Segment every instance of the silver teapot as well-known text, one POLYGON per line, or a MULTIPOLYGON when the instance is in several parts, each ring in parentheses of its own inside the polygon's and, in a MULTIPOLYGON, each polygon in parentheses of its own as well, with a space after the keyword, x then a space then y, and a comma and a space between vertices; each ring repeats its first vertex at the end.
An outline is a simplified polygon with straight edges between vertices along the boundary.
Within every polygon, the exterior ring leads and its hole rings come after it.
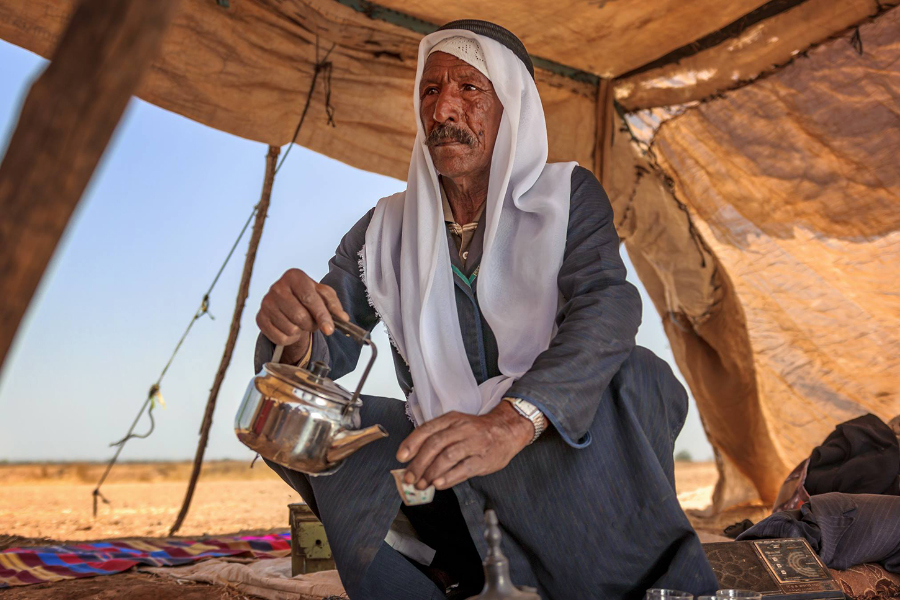
POLYGON ((278 363, 283 348, 277 345, 272 362, 268 362, 249 384, 235 419, 235 431, 240 441, 263 457, 287 468, 312 475, 327 475, 335 472, 345 458, 366 444, 389 435, 380 424, 359 430, 361 401, 359 394, 377 356, 377 351, 366 330, 347 322, 334 319, 335 329, 371 348, 372 354, 356 389, 352 394, 328 378, 328 366, 319 361, 307 368, 278 363))

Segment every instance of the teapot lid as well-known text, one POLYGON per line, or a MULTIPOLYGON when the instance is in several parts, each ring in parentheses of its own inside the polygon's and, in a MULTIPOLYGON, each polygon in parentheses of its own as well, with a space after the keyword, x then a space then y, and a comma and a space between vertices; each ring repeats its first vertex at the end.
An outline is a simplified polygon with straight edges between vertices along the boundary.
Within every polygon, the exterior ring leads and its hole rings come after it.
MULTIPOLYGON (((307 368, 278 363, 266 363, 263 369, 280 381, 289 385, 293 388, 303 391, 323 399, 342 405, 346 405, 350 402, 352 394, 348 391, 327 377, 329 367, 323 363, 317 361, 307 368)), ((358 399, 356 404, 362 404, 358 399)))

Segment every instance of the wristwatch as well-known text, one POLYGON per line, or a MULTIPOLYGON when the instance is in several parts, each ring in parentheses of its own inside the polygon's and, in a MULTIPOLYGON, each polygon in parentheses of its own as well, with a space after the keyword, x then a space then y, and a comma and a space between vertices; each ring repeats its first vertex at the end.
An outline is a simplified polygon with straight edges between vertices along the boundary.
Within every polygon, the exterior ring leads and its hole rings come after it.
POLYGON ((546 428, 546 418, 542 412, 534 405, 520 398, 510 397, 504 397, 503 400, 509 402, 518 413, 530 421, 534 427, 534 435, 529 444, 534 443, 546 428))

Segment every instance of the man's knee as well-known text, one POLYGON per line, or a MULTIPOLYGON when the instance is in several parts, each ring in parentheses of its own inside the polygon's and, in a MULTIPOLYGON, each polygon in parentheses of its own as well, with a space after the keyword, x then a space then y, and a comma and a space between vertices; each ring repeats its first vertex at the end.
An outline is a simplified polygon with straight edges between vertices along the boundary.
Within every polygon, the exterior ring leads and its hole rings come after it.
POLYGON ((648 376, 659 379, 668 377, 674 379, 674 375, 668 363, 660 358, 652 351, 642 346, 636 345, 633 349, 629 356, 623 364, 622 369, 631 372, 636 376, 648 376))
POLYGON ((684 388, 675 376, 670 366, 648 349, 636 346, 623 364, 615 380, 621 400, 628 405, 629 409, 637 420, 666 474, 667 478, 674 487, 674 464, 673 457, 675 440, 685 421, 688 404, 687 395, 684 388))
POLYGON ((686 418, 688 407, 688 396, 686 390, 674 373, 670 365, 648 349, 636 345, 632 352, 623 364, 619 373, 625 387, 637 390, 640 401, 649 404, 642 411, 664 411, 673 439, 680 431, 686 418))

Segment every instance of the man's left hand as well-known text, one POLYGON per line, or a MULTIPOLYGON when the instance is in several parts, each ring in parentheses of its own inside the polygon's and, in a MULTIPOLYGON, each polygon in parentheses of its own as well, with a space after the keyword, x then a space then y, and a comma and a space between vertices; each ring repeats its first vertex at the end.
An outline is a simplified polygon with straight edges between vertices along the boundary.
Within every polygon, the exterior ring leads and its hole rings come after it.
POLYGON ((515 455, 531 442, 534 434, 534 427, 530 421, 522 416, 507 401, 503 401, 486 415, 477 416, 455 412, 447 413, 420 426, 402 442, 397 454, 397 459, 402 462, 410 461, 406 469, 404 481, 409 484, 415 483, 417 489, 424 489, 433 484, 439 490, 447 489, 472 477, 491 474, 505 467, 515 455))

